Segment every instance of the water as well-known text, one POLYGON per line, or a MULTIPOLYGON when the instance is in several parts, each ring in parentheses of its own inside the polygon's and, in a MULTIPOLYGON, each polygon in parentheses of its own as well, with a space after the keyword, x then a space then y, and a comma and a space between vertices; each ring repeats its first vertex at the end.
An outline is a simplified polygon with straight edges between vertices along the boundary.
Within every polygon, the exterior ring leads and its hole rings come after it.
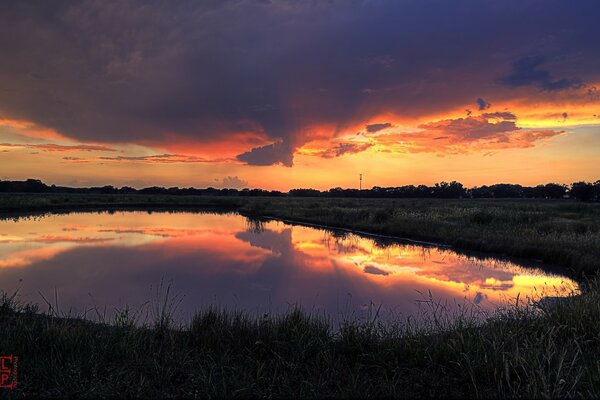
POLYGON ((58 214, 14 220, 0 220, 0 288, 10 292, 18 289, 21 301, 38 303, 43 311, 50 307, 62 313, 86 314, 88 318, 110 319, 116 311, 125 307, 138 312, 141 320, 151 319, 159 299, 164 300, 168 288, 176 320, 184 324, 197 310, 213 305, 241 309, 255 315, 284 312, 296 304, 309 312, 329 316, 334 322, 346 318, 366 319, 379 309, 379 318, 420 318, 430 298, 452 310, 465 306, 486 311, 514 303, 518 295, 522 299, 569 295, 578 287, 575 282, 559 275, 497 259, 469 257, 446 248, 400 243, 386 243, 362 236, 287 224, 277 221, 257 222, 236 214, 143 212, 58 214))

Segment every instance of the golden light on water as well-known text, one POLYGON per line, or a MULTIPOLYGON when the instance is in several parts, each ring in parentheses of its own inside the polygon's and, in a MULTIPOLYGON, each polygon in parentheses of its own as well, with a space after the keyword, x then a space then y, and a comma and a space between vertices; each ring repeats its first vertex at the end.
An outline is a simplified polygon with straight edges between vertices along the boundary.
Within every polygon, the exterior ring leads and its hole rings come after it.
POLYGON ((415 302, 430 293, 437 300, 453 303, 468 303, 487 310, 514 303, 515 298, 536 300, 543 296, 568 296, 577 290, 577 283, 567 278, 505 261, 475 258, 457 253, 448 248, 426 247, 410 244, 379 245, 372 239, 350 234, 341 234, 273 221, 258 224, 258 229, 239 215, 171 213, 118 212, 113 214, 79 213, 0 222, 0 277, 7 286, 21 284, 31 300, 35 300, 35 293, 51 293, 53 286, 78 307, 89 290, 97 301, 112 302, 115 298, 134 303, 142 303, 148 287, 163 277, 172 279, 175 287, 183 286, 182 292, 189 298, 188 310, 200 308, 212 299, 237 299, 250 308, 265 307, 268 301, 279 307, 296 302, 335 314, 343 297, 350 293, 360 304, 372 302, 410 315, 416 312, 415 302))

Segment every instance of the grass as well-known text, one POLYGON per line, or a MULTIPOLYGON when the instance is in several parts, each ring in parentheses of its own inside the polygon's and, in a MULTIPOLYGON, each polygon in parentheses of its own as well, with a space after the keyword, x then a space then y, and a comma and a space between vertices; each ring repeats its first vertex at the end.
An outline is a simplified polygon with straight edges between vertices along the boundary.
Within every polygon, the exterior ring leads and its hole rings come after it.
MULTIPOLYGON (((348 320, 337 328, 323 318, 294 309, 283 315, 250 316, 242 311, 211 308, 198 313, 186 327, 175 327, 170 316, 176 301, 162 285, 157 289, 151 322, 140 325, 138 313, 124 308, 110 321, 95 323, 70 315, 61 315, 55 307, 49 307, 52 313, 40 314, 36 306, 19 304, 18 296, 3 294, 0 299, 0 354, 19 355, 19 385, 11 395, 39 397, 290 397, 599 397, 600 389, 600 278, 589 278, 582 295, 541 310, 531 305, 504 309, 488 317, 486 321, 467 312, 450 318, 444 308, 430 300, 426 324, 415 325, 401 321, 384 323, 375 318, 367 322, 348 320)), ((13 194, 0 196, 0 211, 17 213, 56 210, 142 208, 222 208, 257 217, 270 217, 446 243, 457 247, 539 259, 570 268, 581 274, 594 275, 600 265, 600 205, 563 201, 519 200, 468 200, 271 198, 117 195, 35 195, 13 194)))
POLYGON ((436 199, 372 199, 223 197, 201 196, 48 194, 47 194, 2 194, 0 198, 0 212, 41 212, 52 210, 143 208, 197 209, 216 208, 238 211, 246 215, 281 218, 298 222, 319 224, 380 234, 410 238, 449 244, 462 249, 482 251, 510 256, 538 259, 550 264, 567 268, 580 275, 594 275, 600 266, 600 203, 584 203, 566 200, 436 199))
POLYGON ((172 301, 164 290, 156 300, 154 319, 142 326, 136 323, 136 314, 124 309, 109 323, 92 323, 83 319, 39 313, 37 307, 19 304, 18 296, 4 293, 0 299, 0 353, 19 356, 19 384, 11 395, 35 397, 360 397, 572 397, 600 395, 600 282, 592 279, 585 294, 542 311, 532 306, 508 308, 492 315, 484 324, 467 312, 451 318, 434 302, 429 303, 429 324, 383 323, 374 318, 367 322, 345 321, 336 329, 326 320, 293 308, 286 314, 251 317, 242 311, 209 308, 199 313, 182 329, 174 329, 170 315, 172 301))
POLYGON ((243 205, 243 198, 237 197, 192 196, 121 194, 117 195, 105 194, 44 194, 20 193, 0 193, 0 211, 5 213, 16 212, 28 212, 58 210, 122 208, 171 208, 176 207, 180 208, 191 207, 196 208, 200 207, 205 208, 235 209, 243 205))

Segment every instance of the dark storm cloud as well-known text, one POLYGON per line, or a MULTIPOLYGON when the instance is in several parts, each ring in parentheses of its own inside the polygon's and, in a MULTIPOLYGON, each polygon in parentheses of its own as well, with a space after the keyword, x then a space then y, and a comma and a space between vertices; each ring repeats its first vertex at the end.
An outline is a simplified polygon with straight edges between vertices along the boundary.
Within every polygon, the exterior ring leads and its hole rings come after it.
POLYGON ((599 77, 600 58, 595 37, 600 37, 600 24, 595 23, 600 7, 596 0, 568 2, 559 0, 510 2, 397 0, 306 2, 287 0, 170 1, 37 0, 5 3, 0 14, 0 116, 34 122, 84 142, 113 142, 162 143, 174 134, 199 143, 227 139, 231 133, 249 132, 265 137, 265 143, 281 143, 258 147, 238 156, 238 160, 256 165, 281 164, 291 166, 293 151, 304 143, 312 127, 329 126, 331 136, 383 114, 417 117, 463 106, 478 97, 498 99, 491 84, 504 75, 502 83, 511 87, 533 85, 552 91, 578 85, 575 79, 553 77, 554 68, 536 59, 522 59, 522 54, 545 54, 550 61, 562 56, 583 58, 585 63, 572 63, 556 72, 556 76, 576 76, 587 82, 599 77))
POLYGON ((393 125, 390 123, 380 123, 376 124, 370 124, 366 126, 367 132, 372 133, 391 127, 393 125))
POLYGON ((491 107, 491 103, 490 103, 486 101, 482 98, 477 98, 476 102, 478 106, 479 110, 483 110, 487 109, 491 107))
POLYGON ((546 57, 540 56, 530 56, 519 59, 515 62, 512 68, 512 72, 507 76, 500 79, 499 82, 505 85, 517 87, 520 86, 537 86, 543 89, 552 91, 573 88, 579 88, 583 86, 581 79, 571 79, 567 78, 557 79, 553 79, 549 71, 543 68, 543 65, 547 63, 546 57))
POLYGON ((386 276, 389 275, 389 272, 376 267, 371 265, 366 265, 363 270, 365 273, 377 275, 382 275, 386 276))
POLYGON ((263 166, 266 165, 281 164, 285 166, 292 166, 293 159, 292 155, 292 151, 289 146, 289 145, 284 142, 278 142, 268 145, 255 148, 248 152, 238 155, 237 159, 251 165, 263 166))

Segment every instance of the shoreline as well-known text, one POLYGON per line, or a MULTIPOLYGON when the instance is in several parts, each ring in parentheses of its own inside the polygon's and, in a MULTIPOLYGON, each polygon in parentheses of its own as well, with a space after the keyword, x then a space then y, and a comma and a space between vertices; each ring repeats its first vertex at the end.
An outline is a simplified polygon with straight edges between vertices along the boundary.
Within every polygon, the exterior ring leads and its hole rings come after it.
POLYGON ((108 322, 98 323, 76 316, 66 317, 40 312, 3 293, 0 303, 0 350, 20 357, 19 385, 15 390, 16 397, 79 397, 91 394, 95 397, 230 397, 242 393, 254 397, 329 397, 333 396, 418 397, 436 395, 444 397, 549 397, 586 392, 600 393, 596 350, 581 352, 591 333, 600 330, 600 289, 596 281, 586 294, 537 310, 533 306, 508 308, 494 313, 484 321, 477 322, 465 312, 453 321, 443 318, 443 309, 430 316, 430 324, 419 328, 396 321, 385 323, 351 320, 334 330, 330 322, 297 309, 281 314, 269 314, 253 317, 243 311, 214 308, 201 309, 182 330, 174 328, 170 314, 159 314, 146 326, 135 326, 133 314, 124 313, 108 322), (366 376, 368 385, 358 388, 352 383, 366 376), (309 391, 300 396, 297 390, 305 386, 309 391), (557 378, 549 383, 548 374, 557 378))
POLYGON ((561 275, 576 280, 580 285, 584 283, 581 276, 574 273, 570 268, 556 264, 547 263, 539 259, 516 256, 505 253, 470 249, 441 242, 435 242, 385 234, 331 225, 310 222, 299 219, 292 219, 251 212, 243 211, 238 208, 228 208, 224 207, 199 205, 195 206, 151 205, 141 203, 121 206, 102 206, 92 205, 82 207, 78 206, 70 207, 45 208, 4 211, 0 209, 0 220, 5 219, 47 215, 54 214, 59 215, 73 213, 100 212, 176 212, 209 213, 214 212, 221 213, 236 213, 244 217, 278 221, 291 225, 296 225, 332 231, 337 231, 372 238, 379 238, 400 244, 410 244, 451 250, 457 253, 483 260, 490 258, 517 263, 526 268, 538 268, 557 275, 561 275))
MULTIPOLYGON (((327 324, 300 310, 291 310, 284 314, 252 315, 226 308, 201 308, 189 325, 177 331, 170 315, 160 312, 143 327, 135 326, 135 311, 125 309, 102 324, 72 316, 40 313, 38 308, 18 305, 10 295, 3 293, 0 299, 0 352, 19 356, 19 384, 14 395, 34 397, 233 397, 351 397, 362 396, 385 397, 567 397, 585 393, 593 397, 600 395, 600 377, 597 373, 598 350, 590 345, 590 332, 600 332, 600 279, 592 279, 581 287, 581 293, 565 301, 550 299, 537 308, 533 305, 508 307, 477 323, 466 313, 452 321, 432 303, 431 325, 413 326, 400 319, 387 322, 382 320, 352 321, 335 331, 327 324)), ((315 199, 272 201, 257 199, 229 203, 229 208, 219 207, 220 199, 202 199, 202 204, 135 205, 110 204, 12 210, 12 217, 53 213, 130 211, 183 212, 235 212, 245 217, 342 232, 424 246, 440 246, 432 241, 408 240, 387 233, 413 229, 417 232, 442 233, 473 235, 481 233, 486 240, 492 240, 510 222, 526 215, 536 227, 562 227, 565 216, 548 226, 548 216, 561 210, 546 204, 526 203, 522 210, 512 204, 444 202, 319 201, 315 199), (479 218, 483 218, 485 230, 477 230, 479 218), (364 231, 371 226, 383 233, 364 231)), ((584 208, 577 221, 595 223, 596 208, 584 208)), ((474 252, 494 257, 495 253, 441 244, 443 248, 463 253, 474 252)), ((525 229, 527 225, 514 224, 510 227, 525 229)), ((593 230, 585 234, 594 239, 593 230)))
POLYGON ((14 219, 22 216, 52 213, 138 211, 145 212, 237 212, 246 217, 272 219, 288 223, 358 234, 369 237, 427 246, 448 248, 465 253, 471 252, 497 258, 519 260, 565 276, 581 278, 595 274, 600 267, 600 204, 581 204, 573 202, 510 200, 442 200, 420 199, 398 200, 240 197, 112 195, 86 195, 80 196, 6 194, 0 197, 0 219, 14 219), (532 228, 550 230, 557 237, 536 235, 532 228), (589 243, 589 234, 594 232, 597 239, 589 243), (564 218, 573 218, 578 217, 566 226, 564 218), (569 248, 562 242, 564 237, 570 239, 569 248), (570 210, 583 210, 581 217, 570 210), (445 217, 455 214, 452 221, 445 217), (496 227, 496 218, 502 223, 496 227), (590 253, 589 245, 596 248, 590 253), (565 228, 573 230, 570 234, 565 228), (544 218, 540 213, 549 215, 544 218))

